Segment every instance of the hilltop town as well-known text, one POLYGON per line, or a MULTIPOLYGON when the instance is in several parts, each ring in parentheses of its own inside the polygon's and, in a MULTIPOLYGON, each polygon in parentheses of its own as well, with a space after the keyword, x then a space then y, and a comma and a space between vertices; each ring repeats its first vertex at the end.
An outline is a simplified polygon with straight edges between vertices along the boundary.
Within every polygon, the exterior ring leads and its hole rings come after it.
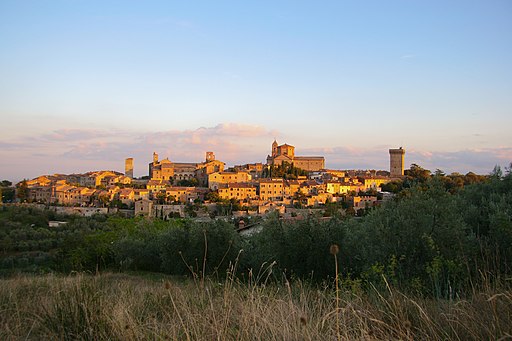
POLYGON ((281 216, 291 218, 314 212, 325 213, 327 208, 348 214, 357 215, 387 199, 391 194, 381 191, 381 185, 404 176, 404 163, 405 149, 389 149, 390 161, 390 171, 363 171, 326 169, 324 156, 295 156, 295 147, 287 144, 279 145, 275 140, 265 163, 253 163, 228 167, 210 151, 206 152, 204 161, 195 163, 173 162, 169 158, 161 159, 157 153, 153 153, 153 159, 148 168, 148 175, 140 178, 134 178, 134 158, 125 159, 125 173, 107 170, 90 172, 83 174, 66 174, 43 175, 31 180, 25 180, 17 185, 17 196, 20 201, 44 205, 63 213, 74 213, 87 216, 97 213, 120 212, 129 216, 144 216, 165 219, 180 217, 193 217, 197 219, 208 219, 218 216, 259 216, 278 211, 281 216))

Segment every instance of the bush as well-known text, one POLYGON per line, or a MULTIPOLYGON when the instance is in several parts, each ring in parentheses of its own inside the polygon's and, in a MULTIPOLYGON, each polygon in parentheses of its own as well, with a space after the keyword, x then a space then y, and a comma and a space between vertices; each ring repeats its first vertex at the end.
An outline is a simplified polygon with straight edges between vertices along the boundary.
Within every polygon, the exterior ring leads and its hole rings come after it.
POLYGON ((211 274, 222 275, 229 266, 229 264, 234 262, 237 257, 242 245, 240 237, 231 224, 220 221, 204 224, 193 223, 189 221, 185 226, 168 230, 161 235, 159 239, 160 249, 160 255, 162 263, 162 270, 167 273, 179 275, 190 274, 200 275, 205 274, 211 274))

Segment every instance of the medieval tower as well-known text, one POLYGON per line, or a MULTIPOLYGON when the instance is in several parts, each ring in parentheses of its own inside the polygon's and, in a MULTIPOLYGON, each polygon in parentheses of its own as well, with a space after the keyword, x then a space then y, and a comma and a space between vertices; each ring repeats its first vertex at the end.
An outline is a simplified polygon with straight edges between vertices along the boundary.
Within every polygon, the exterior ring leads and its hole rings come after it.
POLYGON ((215 160, 215 156, 214 152, 208 151, 210 152, 206 152, 206 156, 205 161, 207 162, 211 162, 215 160))
POLYGON ((278 149, 278 144, 276 140, 274 140, 274 142, 272 144, 272 156, 273 158, 279 156, 277 155, 278 149))
POLYGON ((131 178, 129 179, 133 179, 133 158, 126 158, 125 161, 125 176, 131 178))
POLYGON ((405 151, 406 150, 401 147, 397 149, 389 149, 390 159, 390 177, 393 178, 402 177, 404 174, 404 159, 405 151))

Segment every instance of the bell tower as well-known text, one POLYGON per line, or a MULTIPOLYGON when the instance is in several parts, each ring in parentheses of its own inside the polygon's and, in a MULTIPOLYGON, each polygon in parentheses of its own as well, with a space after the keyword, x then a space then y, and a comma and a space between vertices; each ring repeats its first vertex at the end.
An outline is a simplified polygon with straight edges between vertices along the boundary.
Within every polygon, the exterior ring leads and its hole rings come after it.
POLYGON ((206 162, 210 162, 215 160, 215 156, 214 152, 209 151, 207 152, 206 153, 206 162))
POLYGON ((278 144, 276 140, 274 140, 274 142, 272 144, 272 156, 273 158, 277 156, 278 146, 278 144))

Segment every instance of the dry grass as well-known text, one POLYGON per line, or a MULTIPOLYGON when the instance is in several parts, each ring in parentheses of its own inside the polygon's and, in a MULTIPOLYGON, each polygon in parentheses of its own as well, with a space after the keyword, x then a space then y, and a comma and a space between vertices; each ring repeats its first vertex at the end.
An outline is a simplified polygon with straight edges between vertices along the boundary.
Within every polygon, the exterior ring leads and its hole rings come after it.
POLYGON ((299 283, 278 285, 241 284, 232 278, 220 283, 209 280, 202 282, 157 279, 119 274, 86 275, 78 274, 74 276, 62 277, 52 275, 37 277, 22 277, 0 280, 0 340, 78 339, 105 340, 174 339, 179 340, 336 340, 338 336, 345 340, 463 340, 506 339, 512 337, 512 291, 482 292, 467 300, 447 301, 416 299, 401 294, 391 289, 384 293, 372 292, 362 295, 340 291, 338 312, 336 308, 336 295, 333 289, 312 288, 299 283), (340 326, 338 331, 337 318, 340 326))

